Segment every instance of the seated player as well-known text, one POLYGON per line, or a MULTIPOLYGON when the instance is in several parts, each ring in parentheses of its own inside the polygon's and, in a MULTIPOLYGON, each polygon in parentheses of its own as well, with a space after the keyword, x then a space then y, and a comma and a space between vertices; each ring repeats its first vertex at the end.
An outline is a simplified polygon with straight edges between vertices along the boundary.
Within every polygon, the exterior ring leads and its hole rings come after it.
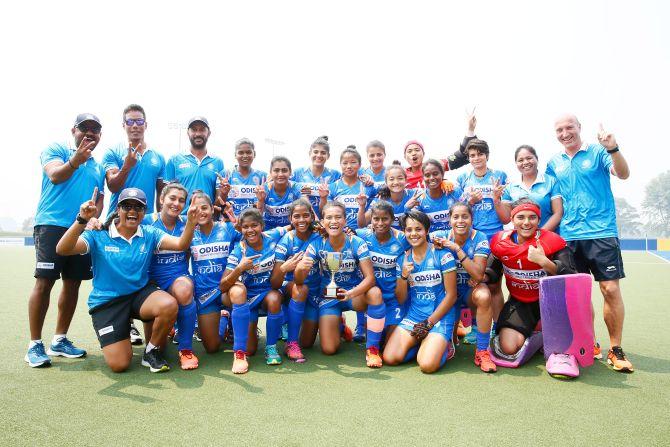
POLYGON ((500 348, 493 353, 502 357, 517 355, 540 321, 539 294, 539 279, 549 275, 562 275, 576 273, 572 258, 564 240, 558 234, 538 228, 541 217, 541 212, 538 206, 526 197, 513 203, 511 214, 514 230, 498 232, 491 240, 491 251, 494 256, 490 257, 485 279, 490 282, 497 282, 503 269, 507 287, 511 294, 501 310, 496 332, 498 340, 492 341, 492 346, 500 348))
POLYGON ((411 248, 398 259, 396 293, 399 303, 409 299, 409 306, 407 314, 390 336, 383 353, 386 364, 396 365, 416 358, 422 373, 433 373, 440 369, 454 352, 451 340, 457 312, 456 263, 450 250, 436 248, 427 240, 430 227, 430 221, 426 214, 412 209, 401 220, 405 236, 411 248))
POLYGON ((232 319, 234 338, 234 358, 232 370, 236 375, 248 372, 247 352, 250 356, 256 353, 258 342, 257 330, 258 310, 261 305, 267 312, 265 357, 267 365, 278 365, 282 363, 282 359, 275 346, 280 335, 283 320, 281 292, 271 289, 270 278, 274 265, 276 244, 286 232, 286 228, 280 227, 264 232, 264 222, 261 212, 254 208, 247 208, 240 214, 237 224, 243 238, 235 247, 229 257, 225 272, 219 286, 221 291, 228 294, 224 299, 224 304, 232 306, 232 319))
POLYGON ((88 301, 90 315, 107 364, 113 372, 122 372, 129 368, 133 354, 130 339, 130 318, 136 318, 146 322, 153 320, 152 333, 142 358, 142 365, 150 368, 151 372, 168 371, 169 366, 161 354, 169 331, 177 318, 178 304, 174 297, 149 282, 148 270, 154 251, 158 249, 180 251, 186 250, 191 242, 196 222, 196 210, 192 202, 188 212, 188 217, 183 233, 179 238, 169 235, 157 228, 142 224, 147 204, 145 193, 137 188, 126 188, 120 193, 116 211, 109 218, 101 230, 84 231, 86 225, 91 218, 97 215, 96 203, 97 187, 92 199, 82 204, 77 219, 65 233, 56 247, 57 253, 62 256, 91 253, 93 269, 93 288, 88 301))
POLYGON ((496 371, 496 365, 491 361, 488 350, 492 320, 491 296, 487 286, 480 283, 484 276, 490 251, 488 240, 485 234, 472 228, 472 208, 466 203, 458 202, 449 209, 451 231, 441 230, 430 234, 434 243, 450 250, 456 259, 457 271, 457 288, 459 304, 458 308, 469 307, 476 318, 477 329, 475 357, 474 362, 484 372, 491 373, 496 371))
POLYGON ((294 280, 297 285, 304 284, 313 266, 320 263, 322 292, 317 303, 307 302, 304 319, 318 324, 303 325, 303 332, 309 327, 313 331, 311 335, 306 333, 303 338, 304 347, 311 347, 316 337, 317 327, 319 332, 322 352, 327 355, 333 355, 338 351, 340 344, 340 321, 342 312, 349 310, 367 313, 366 356, 367 367, 376 368, 382 367, 382 360, 379 354, 379 349, 386 313, 386 309, 381 292, 375 285, 374 271, 367 245, 360 237, 345 235, 346 217, 346 207, 338 202, 328 202, 322 209, 323 217, 321 221, 327 235, 309 243, 305 254, 295 269, 294 280), (323 292, 332 279, 326 263, 326 257, 328 253, 341 254, 341 262, 338 269, 334 272, 334 280, 337 286, 336 298, 327 298, 323 292))

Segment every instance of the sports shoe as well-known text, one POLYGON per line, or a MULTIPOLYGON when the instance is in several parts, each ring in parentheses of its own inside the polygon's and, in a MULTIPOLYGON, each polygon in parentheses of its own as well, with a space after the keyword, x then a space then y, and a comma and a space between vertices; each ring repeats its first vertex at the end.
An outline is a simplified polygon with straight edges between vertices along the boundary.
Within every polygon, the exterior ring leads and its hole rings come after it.
POLYGON ((580 373, 578 364, 574 355, 561 353, 552 353, 547 360, 546 367, 548 374, 553 377, 559 379, 573 379, 579 376, 580 373))
POLYGON ((475 345, 477 342, 477 337, 478 331, 476 325, 472 324, 470 332, 463 337, 463 343, 469 345, 475 345))
POLYGON ((53 356, 62 356, 68 358, 78 358, 86 356, 86 351, 82 349, 75 347, 71 341, 65 337, 64 337, 56 343, 52 343, 46 354, 53 356))
POLYGON ((199 364, 199 360, 192 350, 188 349, 183 349, 178 352, 181 369, 186 370, 190 370, 198 368, 199 364))
POLYGON ((497 371, 497 367, 496 366, 491 359, 489 353, 487 349, 477 350, 476 349, 474 361, 475 365, 479 366, 482 371, 486 373, 493 373, 497 371))
POLYGON ((265 347, 265 357, 267 365, 279 365, 282 363, 282 359, 277 349, 276 345, 269 345, 265 347))
POLYGON ((352 342, 353 340, 353 333, 349 327, 346 323, 346 320, 344 316, 341 316, 341 338, 346 342, 352 342))
POLYGON ((463 325, 462 321, 459 320, 457 327, 457 332, 456 330, 457 337, 461 337, 461 338, 467 335, 468 333, 468 329, 463 325))
POLYGON ((600 344, 596 341, 595 343, 594 341, 593 354, 594 359, 602 359, 603 357, 600 344))
POLYGON ((365 342, 366 338, 366 330, 365 326, 357 324, 353 334, 353 341, 357 343, 365 342))
POLYGON ((304 363, 306 360, 304 356, 298 343, 296 342, 288 342, 285 347, 285 353, 289 360, 293 361, 297 363, 304 363))
POLYGON ((281 332, 280 339, 283 341, 287 341, 288 339, 288 324, 286 323, 281 325, 281 332))
POLYGON ((171 370, 168 364, 162 355, 159 348, 155 348, 146 353, 145 351, 141 362, 142 366, 148 367, 150 371, 154 373, 167 371, 171 370))
POLYGON ((627 359, 625 354, 620 346, 612 346, 607 355, 607 363, 612 366, 615 371, 630 373, 632 373, 634 370, 632 363, 627 359))
POLYGON ((232 372, 235 374, 243 374, 248 372, 249 365, 247 359, 246 353, 242 350, 238 350, 234 352, 234 359, 232 367, 232 372))
POLYGON ((372 368, 381 368, 383 363, 382 364, 382 359, 380 355, 379 350, 377 347, 372 346, 366 350, 366 361, 367 367, 372 368))
POLYGON ((32 347, 28 349, 27 353, 24 358, 30 367, 45 367, 51 365, 51 361, 50 357, 46 354, 45 349, 43 343, 35 343, 32 347))
POLYGON ((456 351, 455 346, 453 342, 448 342, 447 351, 447 361, 448 361, 454 358, 455 356, 456 351))
POLYGON ((202 342, 202 340, 200 332, 199 327, 196 327, 194 331, 193 338, 194 340, 198 342, 202 342))
POLYGON ((136 326, 132 323, 131 322, 130 329, 130 340, 132 345, 142 345, 143 343, 143 339, 139 331, 136 326))

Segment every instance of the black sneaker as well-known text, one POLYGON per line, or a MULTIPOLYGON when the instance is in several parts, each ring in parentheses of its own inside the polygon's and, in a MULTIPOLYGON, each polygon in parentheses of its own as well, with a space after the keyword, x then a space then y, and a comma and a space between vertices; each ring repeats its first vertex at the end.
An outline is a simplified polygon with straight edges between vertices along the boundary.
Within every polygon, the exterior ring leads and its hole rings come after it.
POLYGON ((163 372, 171 370, 168 364, 161 354, 160 349, 155 348, 150 351, 144 353, 141 364, 144 366, 149 367, 150 371, 154 373, 159 372, 163 372))
POLYGON ((202 342, 202 340, 199 328, 197 327, 196 327, 193 334, 193 339, 198 342, 202 342))
POLYGON ((139 331, 134 324, 131 324, 130 329, 130 340, 132 345, 142 345, 143 343, 143 339, 139 331))

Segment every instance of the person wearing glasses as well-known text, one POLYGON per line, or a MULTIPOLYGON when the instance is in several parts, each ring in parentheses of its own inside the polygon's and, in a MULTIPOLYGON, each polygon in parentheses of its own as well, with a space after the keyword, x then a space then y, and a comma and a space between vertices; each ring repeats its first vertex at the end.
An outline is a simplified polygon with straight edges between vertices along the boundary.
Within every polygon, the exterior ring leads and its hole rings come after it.
MULTIPOLYGON (((66 336, 76 307, 81 280, 92 279, 90 256, 63 256, 56 253, 56 245, 76 217, 79 204, 88 199, 92 190, 96 188, 102 191, 104 186, 104 175, 101 167, 91 155, 100 141, 102 127, 99 119, 91 113, 83 113, 77 116, 71 131, 75 143, 53 143, 41 153, 42 181, 41 194, 35 218, 34 235, 36 254, 35 284, 29 299, 30 342, 25 361, 32 367, 48 366, 52 363, 49 355, 63 356, 69 358, 84 357, 87 351, 75 347, 66 336), (49 305, 51 291, 58 278, 62 278, 62 287, 59 297, 55 334, 47 355, 42 339, 42 329, 49 305)), ((103 203, 103 195, 99 194, 95 205, 99 216, 103 203)))
MULTIPOLYGON (((154 149, 149 147, 145 141, 144 137, 147 126, 146 115, 143 107, 137 104, 130 104, 124 109, 122 125, 127 135, 127 142, 122 142, 106 150, 102 162, 108 188, 111 193, 108 216, 115 212, 120 191, 126 188, 133 187, 141 189, 147 195, 147 214, 149 215, 154 212, 154 204, 159 211, 160 207, 159 199, 163 184, 163 180, 165 173, 165 158, 154 149)), ((131 343, 136 344, 142 344, 142 338, 137 328, 132 323, 131 328, 131 343)))
POLYGON ((180 237, 170 235, 158 228, 142 223, 147 206, 146 194, 138 188, 127 188, 120 192, 117 209, 107 220, 100 230, 85 230, 87 222, 97 214, 95 199, 99 191, 95 188, 91 199, 81 204, 76 219, 58 242, 56 250, 60 256, 90 254, 93 268, 93 289, 88 299, 89 313, 103 353, 104 360, 113 372, 123 372, 129 368, 133 354, 130 338, 130 318, 137 318, 147 322, 153 321, 151 332, 141 363, 153 372, 161 372, 171 369, 160 352, 166 341, 168 332, 176 320, 178 312, 178 302, 174 297, 149 280, 149 267, 156 250, 169 250, 181 252, 189 248, 195 230, 197 210, 192 202, 188 210, 186 224, 180 237))

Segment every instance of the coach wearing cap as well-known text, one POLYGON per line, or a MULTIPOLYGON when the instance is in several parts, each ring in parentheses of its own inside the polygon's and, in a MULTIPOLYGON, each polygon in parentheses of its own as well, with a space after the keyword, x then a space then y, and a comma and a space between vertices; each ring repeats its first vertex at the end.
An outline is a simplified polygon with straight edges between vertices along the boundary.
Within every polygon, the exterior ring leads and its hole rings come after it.
POLYGON ((211 134, 209 124, 206 118, 200 116, 189 119, 187 132, 191 145, 189 153, 173 155, 167 162, 165 180, 178 182, 185 186, 188 191, 187 204, 191 194, 195 190, 200 190, 208 194, 213 203, 216 197, 216 190, 217 174, 224 175, 224 165, 222 159, 208 154, 206 146, 208 139, 211 134))
POLYGON ((25 361, 32 367, 46 366, 51 364, 49 354, 73 358, 85 356, 86 352, 74 346, 66 336, 75 310, 81 281, 92 278, 91 261, 90 256, 59 256, 56 252, 56 246, 61 237, 75 220, 80 204, 91 197, 96 188, 99 192, 96 198, 98 214, 102 208, 104 185, 104 172, 91 154, 100 141, 102 127, 99 119, 93 114, 85 113, 77 116, 71 131, 74 142, 50 144, 41 154, 42 178, 41 194, 35 218, 34 235, 36 254, 35 284, 29 299, 29 322, 31 339, 25 361), (55 334, 47 354, 42 339, 42 328, 49 305, 51 291, 58 278, 62 278, 62 287, 59 299, 55 334))

